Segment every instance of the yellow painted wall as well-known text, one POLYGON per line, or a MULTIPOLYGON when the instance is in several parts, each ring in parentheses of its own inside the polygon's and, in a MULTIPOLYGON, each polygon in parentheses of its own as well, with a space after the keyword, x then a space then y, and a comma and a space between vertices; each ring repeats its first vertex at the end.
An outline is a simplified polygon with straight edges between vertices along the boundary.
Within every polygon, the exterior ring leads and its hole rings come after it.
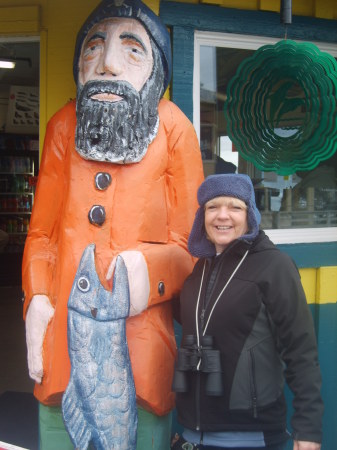
POLYGON ((45 0, 46 5, 43 9, 42 20, 42 29, 44 29, 46 66, 44 67, 44 62, 43 55, 41 55, 41 69, 45 71, 42 75, 40 87, 41 87, 40 97, 41 105, 40 142, 42 143, 47 120, 61 107, 70 99, 75 97, 76 90, 72 72, 72 63, 77 33, 90 12, 99 3, 98 0, 88 0, 84 1, 74 0, 45 0))
POLYGON ((337 267, 322 267, 317 270, 317 299, 316 303, 337 303, 337 267))
POLYGON ((337 267, 308 268, 300 269, 301 280, 307 299, 308 303, 324 304, 331 303, 337 303, 337 267))
POLYGON ((316 296, 317 274, 317 269, 313 268, 307 268, 303 269, 300 269, 300 272, 302 284, 305 292, 308 303, 315 303, 316 301, 316 296))

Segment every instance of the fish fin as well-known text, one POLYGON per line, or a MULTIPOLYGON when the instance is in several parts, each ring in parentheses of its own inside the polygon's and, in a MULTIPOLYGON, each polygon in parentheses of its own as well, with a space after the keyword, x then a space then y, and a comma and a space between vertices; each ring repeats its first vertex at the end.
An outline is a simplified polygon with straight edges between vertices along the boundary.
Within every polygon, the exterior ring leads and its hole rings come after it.
POLYGON ((114 303, 114 308, 117 314, 117 310, 120 318, 124 317, 128 317, 129 314, 130 302, 129 281, 127 268, 123 259, 122 256, 118 255, 116 262, 114 275, 113 279, 112 298, 116 298, 116 301, 114 303))
POLYGON ((92 435, 89 425, 84 417, 81 405, 75 390, 74 384, 70 381, 69 385, 63 395, 62 402, 62 410, 64 423, 70 437, 75 448, 79 450, 85 450, 88 448, 92 435))

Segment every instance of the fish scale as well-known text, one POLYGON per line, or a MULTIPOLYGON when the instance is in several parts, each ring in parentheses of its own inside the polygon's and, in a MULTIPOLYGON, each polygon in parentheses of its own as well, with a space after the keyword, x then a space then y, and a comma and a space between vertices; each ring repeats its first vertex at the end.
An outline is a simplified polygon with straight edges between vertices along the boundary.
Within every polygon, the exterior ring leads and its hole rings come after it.
POLYGON ((129 314, 130 303, 127 270, 122 257, 117 257, 112 291, 107 291, 101 284, 95 268, 95 245, 91 244, 84 251, 75 278, 68 301, 68 348, 71 364, 70 380, 62 398, 62 409, 65 425, 74 446, 77 450, 87 450, 89 445, 97 450, 136 450, 137 418, 136 395, 126 336, 126 319, 129 314))

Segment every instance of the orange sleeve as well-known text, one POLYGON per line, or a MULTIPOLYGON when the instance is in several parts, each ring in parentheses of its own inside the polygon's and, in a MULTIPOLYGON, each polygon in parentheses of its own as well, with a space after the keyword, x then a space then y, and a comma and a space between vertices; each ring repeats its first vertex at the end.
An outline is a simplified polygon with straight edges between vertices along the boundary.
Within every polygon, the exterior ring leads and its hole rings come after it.
POLYGON ((37 186, 34 200, 34 204, 24 251, 22 267, 22 285, 25 299, 24 306, 24 317, 33 295, 44 294, 48 296, 51 302, 50 294, 51 276, 53 271, 56 254, 55 244, 58 237, 58 230, 61 217, 60 212, 63 199, 65 182, 64 173, 64 161, 66 149, 68 145, 72 119, 76 120, 74 103, 68 103, 65 107, 53 116, 47 126, 37 186))

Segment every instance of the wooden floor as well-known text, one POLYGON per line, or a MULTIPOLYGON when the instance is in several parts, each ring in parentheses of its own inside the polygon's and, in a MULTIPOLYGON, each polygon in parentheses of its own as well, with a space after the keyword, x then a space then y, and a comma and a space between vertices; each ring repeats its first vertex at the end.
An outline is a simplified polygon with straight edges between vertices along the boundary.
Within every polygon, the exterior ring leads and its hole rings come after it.
POLYGON ((25 335, 24 322, 22 316, 21 286, 0 286, 0 368, 0 395, 6 391, 27 392, 33 392, 33 381, 29 378, 27 366, 25 335))

